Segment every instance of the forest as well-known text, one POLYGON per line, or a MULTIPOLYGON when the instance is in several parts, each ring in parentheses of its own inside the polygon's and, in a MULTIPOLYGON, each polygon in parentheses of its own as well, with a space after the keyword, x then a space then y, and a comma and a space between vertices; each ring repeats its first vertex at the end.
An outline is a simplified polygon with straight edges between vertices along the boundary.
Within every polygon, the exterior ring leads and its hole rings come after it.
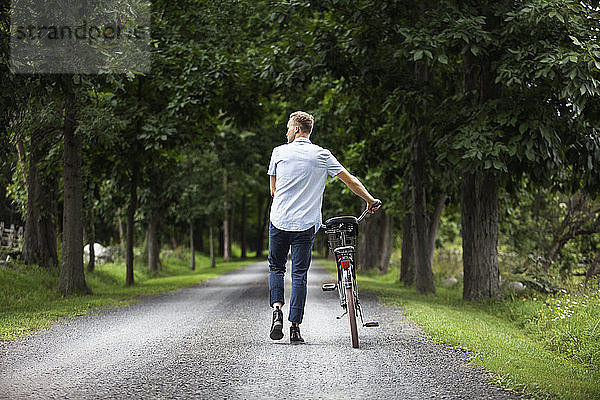
MULTIPOLYGON (((119 52, 100 39, 91 47, 107 56, 81 61, 69 59, 59 69, 27 53, 21 60, 10 40, 15 27, 10 21, 10 2, 0 2, 0 151, 0 220, 4 226, 23 226, 23 239, 18 249, 4 248, 2 257, 61 271, 57 290, 64 295, 90 292, 84 276, 95 268, 93 253, 84 264, 83 245, 96 243, 115 246, 126 263, 126 285, 134 285, 134 248, 144 248, 141 256, 150 271, 161 269, 161 249, 182 247, 230 260, 233 246, 240 249, 240 258, 265 257, 270 201, 266 171, 272 148, 284 142, 288 114, 301 109, 316 116, 312 141, 328 149, 384 203, 383 212, 365 222, 359 254, 361 270, 387 272, 394 254, 401 254, 398 280, 422 293, 435 292, 440 280, 432 267, 440 257, 458 255, 462 268, 456 271, 466 300, 502 299, 504 284, 515 280, 542 292, 581 288, 600 276, 600 45, 598 39, 600 16, 597 1, 543 0, 482 2, 478 1, 255 1, 109 2, 103 12, 125 27, 144 22, 147 33, 127 40, 145 40, 143 47, 125 41, 119 52)), ((322 216, 358 214, 364 205, 337 181, 327 183, 322 216)), ((316 240, 315 251, 324 256, 327 250, 324 235, 316 240)))

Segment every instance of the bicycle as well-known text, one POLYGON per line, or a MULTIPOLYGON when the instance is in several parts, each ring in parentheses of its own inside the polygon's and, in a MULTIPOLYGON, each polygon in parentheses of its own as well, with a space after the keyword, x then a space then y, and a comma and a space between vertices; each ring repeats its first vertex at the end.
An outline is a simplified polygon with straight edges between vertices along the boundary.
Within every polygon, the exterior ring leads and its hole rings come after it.
POLYGON ((338 279, 337 283, 330 283, 322 285, 322 291, 333 291, 338 290, 340 305, 345 312, 336 319, 340 319, 347 314, 349 320, 351 336, 351 343, 353 348, 359 348, 357 317, 359 317, 363 327, 375 327, 380 325, 375 321, 365 323, 360 305, 358 294, 358 287, 356 279, 356 273, 355 248, 358 235, 358 224, 367 214, 371 210, 378 208, 382 202, 376 202, 370 209, 366 208, 358 218, 353 216, 341 216, 328 219, 325 223, 325 232, 327 235, 329 248, 335 256, 337 268, 337 275, 338 279))

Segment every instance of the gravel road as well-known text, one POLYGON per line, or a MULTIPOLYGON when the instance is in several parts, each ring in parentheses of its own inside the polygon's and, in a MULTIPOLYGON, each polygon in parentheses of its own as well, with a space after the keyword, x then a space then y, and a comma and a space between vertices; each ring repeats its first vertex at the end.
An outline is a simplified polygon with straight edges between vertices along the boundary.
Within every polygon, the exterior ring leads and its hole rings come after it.
MULTIPOLYGON (((322 267, 314 263, 309 271, 309 286, 306 312, 301 332, 307 344, 290 346, 286 304, 284 308, 284 339, 277 342, 268 338, 272 312, 268 306, 267 263, 259 262, 196 286, 146 299, 139 304, 95 312, 87 316, 65 319, 51 328, 19 341, 0 343, 0 399, 11 399, 284 399, 518 399, 515 394, 495 387, 481 368, 468 364, 464 353, 440 344, 426 342, 418 327, 403 321, 401 309, 380 305, 375 298, 363 294, 361 298, 366 319, 379 320, 379 328, 359 328, 360 349, 351 349, 347 318, 335 320, 341 312, 335 292, 321 292, 320 285, 332 280, 322 267)), ((286 296, 290 293, 288 276, 286 296)))

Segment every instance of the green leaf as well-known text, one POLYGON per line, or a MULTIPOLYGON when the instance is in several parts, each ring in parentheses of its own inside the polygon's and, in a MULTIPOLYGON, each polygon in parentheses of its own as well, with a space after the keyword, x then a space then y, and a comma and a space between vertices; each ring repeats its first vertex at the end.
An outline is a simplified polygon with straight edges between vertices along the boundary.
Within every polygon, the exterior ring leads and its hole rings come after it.
POLYGON ((525 152, 525 154, 528 160, 533 161, 535 160, 535 155, 532 149, 533 148, 528 147, 525 152))
MULTIPOLYGON (((438 61, 443 64, 448 64, 448 57, 444 54, 442 54, 438 56, 438 61)), ((596 64, 598 64, 597 62, 596 64)))
POLYGON ((519 127, 519 131, 521 134, 525 133, 528 129, 528 122, 523 122, 519 127))
POLYGON ((570 35, 569 37, 570 37, 574 44, 578 46, 582 46, 581 42, 579 42, 579 40, 575 37, 570 35))
POLYGON ((423 58, 423 50, 418 50, 416 51, 415 52, 413 58, 414 61, 417 61, 423 58))

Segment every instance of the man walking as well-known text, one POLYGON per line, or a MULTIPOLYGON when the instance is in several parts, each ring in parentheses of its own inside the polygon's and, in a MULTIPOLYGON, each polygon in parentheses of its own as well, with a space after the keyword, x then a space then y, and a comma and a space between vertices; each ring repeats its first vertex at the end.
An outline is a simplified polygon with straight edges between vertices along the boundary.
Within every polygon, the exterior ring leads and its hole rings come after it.
POLYGON ((290 114, 286 134, 288 143, 274 148, 268 170, 270 177, 270 189, 273 200, 270 214, 268 259, 270 271, 269 278, 270 304, 273 309, 273 316, 270 334, 271 339, 278 340, 283 339, 283 318, 282 307, 284 303, 284 277, 288 251, 291 247, 292 289, 290 300, 290 310, 288 319, 292 324, 290 328, 290 342, 295 344, 305 342, 300 334, 299 326, 303 319, 306 296, 307 272, 310 264, 314 236, 322 224, 321 207, 327 175, 338 177, 357 195, 365 200, 371 213, 380 206, 373 207, 379 200, 372 197, 359 180, 348 172, 328 150, 314 144, 309 139, 314 125, 314 117, 306 112, 298 111, 290 114))

